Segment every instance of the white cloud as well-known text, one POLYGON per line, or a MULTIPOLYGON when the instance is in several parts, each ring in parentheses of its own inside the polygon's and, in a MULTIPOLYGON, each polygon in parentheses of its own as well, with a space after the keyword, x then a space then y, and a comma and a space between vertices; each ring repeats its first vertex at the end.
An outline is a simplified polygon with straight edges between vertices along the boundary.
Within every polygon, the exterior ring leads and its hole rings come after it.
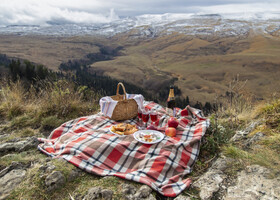
POLYGON ((280 0, 268 0, 269 3, 257 3, 259 2, 264 2, 260 0, 216 0, 212 1, 206 0, 189 1, 185 0, 144 0, 140 1, 122 0, 1 0, 0 9, 0 25, 9 25, 13 24, 22 25, 28 24, 33 25, 41 25, 50 22, 61 22, 84 23, 106 23, 118 19, 118 15, 123 16, 150 14, 177 13, 200 13, 204 14, 215 13, 230 13, 243 12, 251 16, 251 12, 276 12, 280 13, 280 0), (116 13, 112 12, 114 9, 116 13))
POLYGON ((247 4, 249 3, 245 4, 235 4, 219 5, 203 7, 199 7, 200 12, 207 13, 237 13, 244 12, 242 13, 249 12, 247 13, 253 12, 257 13, 258 12, 279 12, 280 10, 280 3, 270 3, 272 4, 264 3, 253 3, 247 4))
POLYGON ((243 19, 257 19, 255 18, 267 19, 280 18, 280 3, 270 3, 272 4, 264 3, 252 3, 250 4, 235 4, 219 5, 203 7, 195 7, 197 8, 194 8, 198 10, 198 14, 214 14, 218 13, 222 15, 222 16, 226 18, 243 19))
POLYGON ((44 24, 49 21, 53 21, 57 20, 62 21, 77 23, 104 23, 109 22, 113 20, 118 19, 118 16, 113 13, 111 8, 105 4, 100 3, 100 1, 85 1, 71 0, 62 0, 58 1, 52 0, 27 0, 23 1, 19 0, 1 0, 0 9, 0 24, 4 24, 8 25, 13 24, 21 25, 26 24, 44 24))

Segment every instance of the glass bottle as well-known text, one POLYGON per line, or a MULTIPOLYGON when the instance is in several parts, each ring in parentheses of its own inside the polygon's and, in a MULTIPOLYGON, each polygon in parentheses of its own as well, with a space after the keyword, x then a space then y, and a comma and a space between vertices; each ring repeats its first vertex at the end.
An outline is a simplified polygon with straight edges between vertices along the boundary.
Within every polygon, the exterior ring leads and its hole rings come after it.
POLYGON ((170 116, 175 116, 175 99, 174 90, 174 86, 170 86, 169 95, 167 101, 167 114, 170 116))

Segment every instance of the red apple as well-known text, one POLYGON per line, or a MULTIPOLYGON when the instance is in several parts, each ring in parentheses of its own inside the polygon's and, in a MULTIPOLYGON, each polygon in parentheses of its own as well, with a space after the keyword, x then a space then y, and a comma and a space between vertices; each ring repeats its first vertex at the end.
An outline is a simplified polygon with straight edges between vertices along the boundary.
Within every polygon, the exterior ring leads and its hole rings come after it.
POLYGON ((170 137, 175 137, 176 135, 176 129, 173 127, 167 127, 165 130, 165 134, 170 137))
POLYGON ((178 124, 179 126, 179 121, 174 117, 170 117, 172 118, 169 118, 168 123, 168 127, 172 127, 177 128, 178 124))
POLYGON ((188 116, 188 110, 187 109, 183 109, 181 112, 181 116, 188 116))

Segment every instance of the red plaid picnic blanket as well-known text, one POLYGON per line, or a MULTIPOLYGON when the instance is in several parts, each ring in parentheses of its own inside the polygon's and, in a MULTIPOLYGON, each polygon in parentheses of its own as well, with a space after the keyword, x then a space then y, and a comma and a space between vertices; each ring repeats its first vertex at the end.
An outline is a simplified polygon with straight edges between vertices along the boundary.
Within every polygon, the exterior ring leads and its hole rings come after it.
MULTIPOLYGON (((179 123, 176 136, 172 138, 167 136, 160 142, 155 144, 143 144, 135 140, 133 135, 120 137, 109 132, 109 127, 116 122, 104 117, 101 113, 72 120, 63 124, 52 132, 48 139, 39 138, 40 143, 38 149, 51 156, 57 158, 61 157, 78 167, 89 172, 103 176, 108 175, 113 175, 122 178, 146 184, 163 195, 171 197, 175 197, 191 184, 190 178, 185 178, 185 175, 191 172, 194 163, 198 156, 199 152, 200 141, 206 130, 209 125, 209 120, 203 117, 201 111, 188 106, 189 115, 185 117, 180 116, 180 108, 176 109, 178 115, 179 123)), ((145 107, 149 109, 157 109, 160 119, 159 126, 163 133, 166 126, 167 118, 165 108, 153 102, 144 102, 145 107)), ((124 121, 133 125, 138 123, 137 119, 124 121)))

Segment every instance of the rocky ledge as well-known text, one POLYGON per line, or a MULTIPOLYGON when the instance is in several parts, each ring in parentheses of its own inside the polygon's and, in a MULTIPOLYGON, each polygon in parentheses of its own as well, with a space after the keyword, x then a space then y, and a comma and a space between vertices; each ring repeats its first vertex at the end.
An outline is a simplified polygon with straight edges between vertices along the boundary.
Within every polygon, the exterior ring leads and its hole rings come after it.
MULTIPOLYGON (((212 166, 193 183, 192 187, 199 189, 199 197, 203 200, 217 199, 228 200, 235 200, 239 199, 246 200, 275 200, 280 199, 280 177, 272 177, 273 172, 267 168, 257 165, 248 166, 244 169, 238 167, 238 161, 223 155, 221 155, 217 160, 213 162, 212 166)), ((266 135, 261 132, 257 132, 253 137, 248 137, 248 134, 254 130, 260 123, 259 121, 257 122, 252 122, 244 131, 237 131, 230 141, 235 142, 242 142, 244 149, 249 149, 253 146, 255 146, 258 141, 266 135)))
MULTIPOLYGON (((238 160, 221 155, 212 164, 210 168, 205 173, 200 175, 193 183, 191 187, 199 191, 199 198, 194 196, 188 197, 181 194, 174 199, 181 200, 200 199, 204 200, 213 199, 218 199, 229 200, 234 199, 253 200, 257 199, 266 200, 273 200, 280 199, 280 177, 272 177, 270 169, 257 165, 253 165, 242 168, 238 166, 238 160)), ((64 185, 68 181, 73 181, 84 172, 76 168, 72 170, 68 177, 65 177, 64 173, 52 163, 52 159, 46 156, 45 160, 40 163, 31 162, 27 163, 13 162, 7 167, 0 166, 0 199, 6 199, 9 195, 21 182, 28 175, 28 170, 33 168, 35 164, 39 165, 38 172, 44 183, 44 188, 47 192, 51 192, 64 185)), ((38 142, 35 137, 29 137, 22 140, 14 140, 0 144, 0 153, 1 159, 15 154, 18 152, 28 151, 37 148, 38 142)), ((133 200, 153 200, 157 199, 152 194, 152 189, 144 184, 139 189, 130 184, 122 184, 121 188, 122 199, 133 200)), ((92 187, 84 194, 79 194, 73 197, 70 194, 70 199, 80 200, 103 199, 107 200, 114 199, 114 191, 104 188, 100 185, 99 187, 92 187)), ((241 141, 245 148, 249 148, 266 135, 260 132, 256 133, 253 137, 247 137, 248 133, 255 129, 259 122, 254 122, 243 131, 238 131, 231 141, 241 141)), ((100 177, 100 180, 109 178, 111 177, 100 177)))

